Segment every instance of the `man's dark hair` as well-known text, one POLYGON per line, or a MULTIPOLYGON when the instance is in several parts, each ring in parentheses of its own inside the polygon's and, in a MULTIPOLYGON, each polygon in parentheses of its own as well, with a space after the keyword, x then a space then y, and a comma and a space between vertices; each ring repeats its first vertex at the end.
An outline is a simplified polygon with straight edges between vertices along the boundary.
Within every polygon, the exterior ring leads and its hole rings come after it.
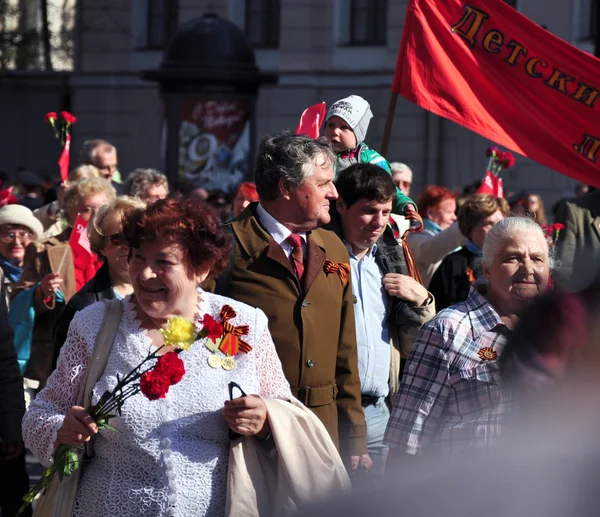
POLYGON ((363 198, 369 201, 375 200, 380 203, 384 203, 395 198, 396 194, 396 186, 393 181, 391 175, 379 166, 372 164, 357 163, 352 165, 346 169, 340 172, 335 182, 335 185, 340 197, 348 208, 363 198))

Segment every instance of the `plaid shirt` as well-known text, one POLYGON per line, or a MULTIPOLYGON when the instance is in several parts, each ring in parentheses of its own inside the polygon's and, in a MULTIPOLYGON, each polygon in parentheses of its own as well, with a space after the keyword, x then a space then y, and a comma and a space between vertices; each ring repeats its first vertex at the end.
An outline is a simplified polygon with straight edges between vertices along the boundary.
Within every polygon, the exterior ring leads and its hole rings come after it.
POLYGON ((486 447, 499 436, 509 397, 499 386, 497 361, 482 359, 479 354, 483 348, 492 349, 499 357, 505 345, 508 329, 490 303, 472 288, 467 300, 442 311, 421 329, 405 367, 399 394, 385 436, 384 442, 409 454, 422 454, 426 450, 446 453, 458 451, 466 447, 486 447))

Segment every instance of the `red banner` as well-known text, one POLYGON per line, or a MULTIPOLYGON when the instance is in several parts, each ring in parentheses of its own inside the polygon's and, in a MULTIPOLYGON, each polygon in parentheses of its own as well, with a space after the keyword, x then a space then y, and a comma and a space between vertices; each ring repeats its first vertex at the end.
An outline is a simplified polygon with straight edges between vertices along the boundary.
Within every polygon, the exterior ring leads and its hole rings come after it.
POLYGON ((570 45, 533 22, 500 0, 410 0, 408 7, 392 90, 427 110, 453 121, 495 142, 582 182, 600 187, 600 127, 597 122, 600 105, 600 60, 570 45))

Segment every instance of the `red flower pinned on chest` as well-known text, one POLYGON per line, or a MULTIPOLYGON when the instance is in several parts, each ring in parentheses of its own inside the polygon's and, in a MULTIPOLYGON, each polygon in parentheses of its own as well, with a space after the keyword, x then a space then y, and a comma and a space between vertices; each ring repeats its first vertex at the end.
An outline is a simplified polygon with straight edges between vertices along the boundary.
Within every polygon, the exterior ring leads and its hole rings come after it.
POLYGON ((496 361, 498 356, 496 351, 489 347, 484 347, 479 350, 478 354, 481 359, 485 361, 496 361))
POLYGON ((344 263, 335 263, 327 259, 324 264, 323 269, 326 274, 337 273, 344 286, 347 285, 350 273, 350 268, 348 264, 344 263))
POLYGON ((201 332, 203 336, 215 342, 218 339, 222 337, 224 332, 223 325, 211 316, 206 314, 201 321, 203 328, 201 332))
POLYGON ((249 325, 239 325, 235 326, 229 322, 238 315, 230 305, 225 305, 221 308, 220 315, 221 323, 209 315, 205 315, 201 321, 203 326, 199 334, 200 338, 207 338, 205 345, 213 354, 208 359, 208 364, 213 368, 217 368, 221 367, 226 370, 232 370, 235 366, 234 357, 240 353, 247 353, 252 350, 252 346, 241 338, 249 334, 249 325), (226 357, 217 356, 217 351, 222 352, 226 357))

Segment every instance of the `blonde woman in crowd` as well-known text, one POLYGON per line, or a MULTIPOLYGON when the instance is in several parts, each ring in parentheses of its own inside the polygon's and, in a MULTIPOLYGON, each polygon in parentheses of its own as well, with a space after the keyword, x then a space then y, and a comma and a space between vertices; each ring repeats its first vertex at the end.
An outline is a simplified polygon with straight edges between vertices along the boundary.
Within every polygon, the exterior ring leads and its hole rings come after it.
POLYGON ((139 199, 127 196, 119 196, 111 203, 101 208, 95 215, 87 229, 90 241, 91 248, 102 260, 103 264, 94 277, 68 301, 57 322, 55 330, 55 346, 54 353, 56 359, 61 348, 66 339, 69 326, 76 312, 98 301, 117 298, 122 299, 133 292, 129 272, 129 265, 128 261, 129 249, 123 234, 123 222, 136 210, 145 208, 146 204, 139 199))
POLYGON ((100 176, 98 169, 92 165, 80 165, 71 171, 66 182, 61 183, 58 192, 58 199, 38 209, 33 212, 43 225, 44 229, 43 238, 55 237, 65 230, 68 224, 64 215, 63 206, 63 200, 66 190, 76 182, 86 179, 100 176))

